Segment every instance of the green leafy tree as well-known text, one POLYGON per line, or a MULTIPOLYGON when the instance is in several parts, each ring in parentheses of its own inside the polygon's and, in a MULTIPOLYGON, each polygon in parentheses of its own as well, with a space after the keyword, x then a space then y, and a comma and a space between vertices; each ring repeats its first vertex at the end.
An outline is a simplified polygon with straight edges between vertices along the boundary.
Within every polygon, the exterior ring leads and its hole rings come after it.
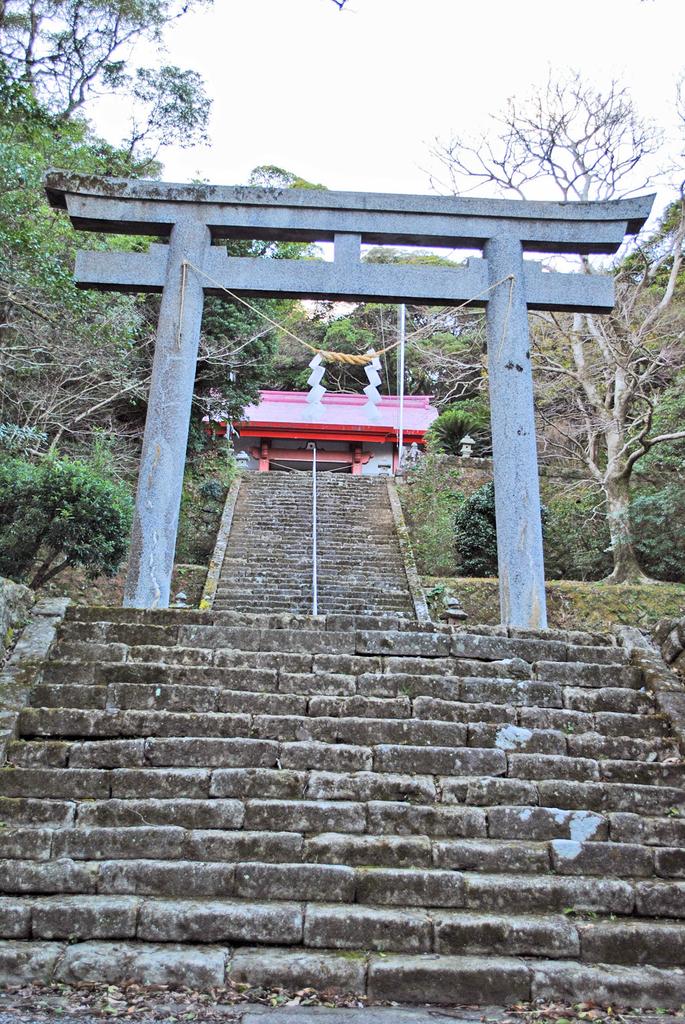
POLYGON ((21 460, 8 459, 0 462, 0 574, 38 589, 70 566, 84 567, 90 577, 115 574, 126 553, 132 517, 132 502, 126 487, 98 474, 87 463, 63 459, 45 458, 36 464, 21 460))
POLYGON ((466 499, 457 510, 454 519, 454 541, 460 572, 466 576, 488 577, 497 575, 497 547, 494 484, 486 483, 466 499))
POLYGON ((5 63, 13 80, 26 86, 35 100, 60 121, 70 121, 90 98, 106 92, 122 94, 137 107, 138 141, 147 135, 156 133, 183 144, 185 134, 189 129, 192 136, 206 121, 208 106, 199 77, 173 67, 130 68, 130 55, 134 44, 142 41, 160 45, 164 29, 192 9, 205 5, 212 0, 3 0, 0 4, 0 57, 5 63), (141 134, 139 116, 146 108, 149 114, 146 130, 141 134))

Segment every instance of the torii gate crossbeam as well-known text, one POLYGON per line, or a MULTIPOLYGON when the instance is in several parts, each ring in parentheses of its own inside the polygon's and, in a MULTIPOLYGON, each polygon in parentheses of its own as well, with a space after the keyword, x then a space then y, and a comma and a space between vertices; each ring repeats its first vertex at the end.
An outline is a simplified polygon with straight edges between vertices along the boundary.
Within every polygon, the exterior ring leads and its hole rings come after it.
POLYGON ((45 179, 50 204, 67 211, 75 228, 108 233, 149 235, 169 240, 142 253, 79 251, 74 276, 79 287, 128 292, 162 292, 162 296, 138 486, 124 605, 158 609, 168 606, 204 295, 231 291, 239 295, 454 305, 467 302, 486 307, 489 379, 495 483, 501 617, 503 624, 532 628, 546 627, 544 575, 528 317, 528 309, 607 313, 613 308, 613 280, 599 275, 542 272, 538 264, 523 259, 524 253, 614 254, 627 234, 637 233, 649 214, 654 196, 607 202, 567 203, 196 185, 91 177, 52 172, 45 179), (416 245, 482 250, 483 256, 456 267, 369 265, 360 260, 361 244, 416 245), (228 238, 334 242, 333 262, 232 258, 211 242, 228 238))

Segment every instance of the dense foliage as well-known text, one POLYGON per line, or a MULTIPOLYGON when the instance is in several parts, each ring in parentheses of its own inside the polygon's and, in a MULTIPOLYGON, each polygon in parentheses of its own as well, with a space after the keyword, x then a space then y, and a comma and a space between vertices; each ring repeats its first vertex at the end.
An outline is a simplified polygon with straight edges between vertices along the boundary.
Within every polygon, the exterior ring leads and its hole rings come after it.
POLYGON ((19 459, 3 459, 0 463, 0 574, 38 588, 69 567, 82 567, 91 576, 114 575, 126 553, 132 515, 132 504, 127 487, 99 474, 85 462, 47 457, 35 462, 19 459))

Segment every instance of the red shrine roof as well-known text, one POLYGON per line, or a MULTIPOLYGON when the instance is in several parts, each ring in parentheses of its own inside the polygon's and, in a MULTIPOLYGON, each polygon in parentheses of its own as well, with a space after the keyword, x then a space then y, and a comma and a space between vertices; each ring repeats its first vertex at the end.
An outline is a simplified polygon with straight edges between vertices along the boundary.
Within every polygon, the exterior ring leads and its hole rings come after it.
MULTIPOLYGON (((308 392, 261 391, 259 403, 246 407, 243 421, 235 424, 241 436, 295 437, 327 438, 333 440, 365 439, 370 440, 391 440, 396 438, 399 422, 399 396, 382 394, 380 403, 375 407, 375 418, 369 415, 369 408, 365 394, 325 393, 321 406, 314 408, 307 403, 308 392)), ((417 395, 404 397, 403 429, 406 442, 422 441, 426 431, 439 412, 430 405, 430 396, 417 395)))

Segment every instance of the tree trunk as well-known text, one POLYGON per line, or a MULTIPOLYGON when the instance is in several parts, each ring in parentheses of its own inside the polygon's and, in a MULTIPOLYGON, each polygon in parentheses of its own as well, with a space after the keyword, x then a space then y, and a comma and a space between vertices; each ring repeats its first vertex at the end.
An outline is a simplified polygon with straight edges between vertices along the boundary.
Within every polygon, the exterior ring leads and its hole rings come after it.
POLYGON ((630 493, 628 481, 624 476, 606 480, 605 489, 607 504, 607 517, 611 540, 611 546, 614 568, 611 574, 607 577, 606 582, 616 583, 631 582, 652 582, 640 566, 633 540, 629 516, 630 493))

